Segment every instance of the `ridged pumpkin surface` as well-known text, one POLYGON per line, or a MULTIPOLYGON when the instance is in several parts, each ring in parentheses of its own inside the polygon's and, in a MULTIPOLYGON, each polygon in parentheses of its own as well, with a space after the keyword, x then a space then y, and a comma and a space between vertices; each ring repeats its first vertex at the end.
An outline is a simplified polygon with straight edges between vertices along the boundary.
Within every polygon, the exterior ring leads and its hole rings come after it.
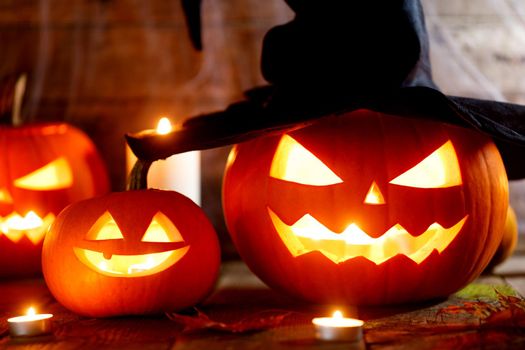
POLYGON ((508 185, 503 163, 495 146, 489 138, 467 129, 429 121, 404 118, 362 110, 342 115, 325 117, 315 124, 286 134, 263 137, 237 145, 232 149, 225 173, 223 188, 224 213, 231 236, 241 256, 256 274, 269 285, 294 296, 316 302, 362 304, 395 304, 444 297, 456 291, 477 277, 488 263, 500 241, 508 204, 508 185))
POLYGON ((176 192, 153 190, 141 190, 116 193, 72 204, 59 215, 46 236, 43 249, 43 271, 46 282, 54 297, 67 308, 80 314, 95 317, 105 317, 123 315, 159 313, 178 310, 195 305, 211 292, 218 274, 220 259, 219 245, 214 229, 200 208, 189 199, 176 192), (158 265, 154 254, 165 254, 158 265))

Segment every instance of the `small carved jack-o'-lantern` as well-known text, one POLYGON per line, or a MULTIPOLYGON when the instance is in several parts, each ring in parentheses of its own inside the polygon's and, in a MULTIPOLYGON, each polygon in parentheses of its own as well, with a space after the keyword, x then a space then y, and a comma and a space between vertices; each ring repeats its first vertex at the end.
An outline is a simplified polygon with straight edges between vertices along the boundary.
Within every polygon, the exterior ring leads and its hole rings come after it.
POLYGON ((72 204, 57 217, 45 239, 43 251, 43 271, 48 287, 57 300, 70 309, 81 314, 98 317, 133 314, 144 314, 177 310, 194 305, 209 293, 217 276, 220 258, 218 242, 213 228, 199 207, 187 198, 175 192, 151 190, 116 193, 72 204))
POLYGON ((227 225, 240 254, 255 273, 271 286, 311 301, 332 303, 377 304, 401 303, 445 296, 457 290, 479 275, 494 253, 499 243, 508 205, 507 179, 499 153, 490 139, 473 131, 434 122, 397 117, 363 110, 342 115, 324 118, 312 125, 283 135, 265 137, 236 145, 231 153, 226 170, 223 191, 224 208, 227 225))
POLYGON ((107 192, 109 188, 107 174, 103 162, 89 138, 82 131, 63 123, 47 123, 43 124, 30 124, 18 127, 0 126, 0 276, 18 276, 37 273, 41 268, 41 252, 43 239, 48 227, 58 213, 70 203, 107 192))

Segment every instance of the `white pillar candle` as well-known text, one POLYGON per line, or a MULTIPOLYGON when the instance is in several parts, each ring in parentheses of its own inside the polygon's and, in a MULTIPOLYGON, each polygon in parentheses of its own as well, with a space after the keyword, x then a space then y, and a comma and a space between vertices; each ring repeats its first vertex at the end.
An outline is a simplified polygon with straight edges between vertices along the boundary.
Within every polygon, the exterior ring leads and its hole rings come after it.
MULTIPOLYGON (((148 187, 165 190, 170 190, 178 192, 193 200, 196 204, 201 205, 201 181, 200 158, 200 151, 192 151, 171 156, 164 160, 160 160, 153 162, 148 173, 148 187)), ((166 134, 172 131, 171 126, 168 118, 161 118, 158 123, 156 132, 159 134, 166 134)), ((128 176, 136 161, 136 157, 126 144, 126 166, 128 176)))
POLYGON ((314 318, 312 321, 316 330, 316 338, 320 340, 329 341, 339 341, 354 342, 362 339, 362 330, 364 323, 364 321, 356 319, 343 317, 342 313, 339 311, 335 311, 332 317, 328 317, 314 318))

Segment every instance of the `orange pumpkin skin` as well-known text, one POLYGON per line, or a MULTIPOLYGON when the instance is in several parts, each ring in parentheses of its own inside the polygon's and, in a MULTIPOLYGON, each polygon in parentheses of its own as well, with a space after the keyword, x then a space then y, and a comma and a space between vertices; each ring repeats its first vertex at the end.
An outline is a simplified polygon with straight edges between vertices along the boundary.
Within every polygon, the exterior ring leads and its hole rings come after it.
MULTIPOLYGON (((24 216, 31 210, 42 218, 50 214, 55 216, 70 203, 109 192, 109 181, 104 163, 91 140, 79 129, 64 123, 42 123, 38 124, 28 124, 20 127, 0 126, 0 205, 0 226, 3 219, 13 214, 24 216), (32 189, 15 182, 59 159, 68 165, 72 181, 71 185, 50 189, 32 189)), ((32 242, 24 232, 16 243, 0 230, 0 277, 17 277, 37 274, 41 272, 41 254, 43 238, 32 242)), ((45 188, 48 183, 44 181, 40 185, 45 188)))
POLYGON ((51 292, 58 301, 69 309, 79 314, 94 317, 107 317, 120 315, 151 314, 178 310, 195 305, 209 294, 213 287, 218 274, 220 259, 219 245, 214 229, 200 208, 189 199, 175 192, 152 190, 141 190, 116 193, 72 204, 59 215, 46 236, 43 249, 43 271, 46 282, 51 292), (124 239, 99 241, 98 250, 102 252, 106 258, 112 257, 116 254, 127 255, 139 255, 155 252, 159 250, 140 241, 155 216, 159 211, 176 227, 183 239, 180 243, 187 249, 180 260, 159 272, 137 277, 119 277, 103 275, 80 260, 74 249, 83 248, 89 243, 86 236, 100 217, 105 213, 110 213, 120 230, 124 239))
POLYGON ((509 205, 506 218, 505 225, 503 229, 503 234, 502 239, 495 253, 485 271, 486 273, 491 273, 495 267, 507 260, 513 253, 516 247, 518 239, 518 220, 515 212, 513 208, 509 205))
POLYGON ((344 303, 364 305, 396 304, 444 297, 456 291, 477 277, 488 263, 500 241, 508 203, 508 181, 499 153, 490 139, 473 131, 435 122, 397 117, 360 109, 343 115, 326 117, 312 125, 288 134, 319 159, 341 179, 340 183, 314 186, 280 179, 269 175, 282 135, 263 137, 237 145, 233 148, 227 163, 223 185, 223 206, 228 229, 241 256, 254 273, 272 287, 305 300, 323 303, 344 303), (340 234, 351 223, 355 223, 370 237, 381 238, 390 227, 399 223, 413 236, 419 235, 435 222, 448 229, 464 218, 463 225, 455 237, 441 253, 434 249, 419 264, 404 254, 397 254, 378 264, 362 256, 355 256, 335 262, 319 250, 309 248, 293 253, 277 232, 271 213, 286 225, 292 225, 308 214, 335 234, 340 234), (442 188, 415 188, 391 183, 393 179, 417 164, 447 141, 452 141, 461 175, 461 184, 442 188), (385 197, 382 204, 364 203, 373 182, 385 197))

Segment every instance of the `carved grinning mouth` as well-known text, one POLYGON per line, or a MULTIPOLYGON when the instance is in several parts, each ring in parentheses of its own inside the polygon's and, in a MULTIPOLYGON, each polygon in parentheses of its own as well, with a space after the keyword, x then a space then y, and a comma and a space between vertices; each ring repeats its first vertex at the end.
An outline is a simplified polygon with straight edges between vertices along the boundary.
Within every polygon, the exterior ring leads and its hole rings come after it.
POLYGON ((469 215, 467 215, 451 227, 445 228, 436 222, 431 224, 423 234, 414 237, 399 224, 394 225, 378 238, 373 238, 368 235, 355 224, 351 224, 341 233, 336 233, 330 230, 309 214, 305 215, 290 226, 285 223, 268 207, 269 215, 277 232, 288 249, 294 257, 309 253, 313 251, 318 251, 337 264, 356 257, 363 257, 378 265, 399 254, 403 254, 418 264, 422 262, 436 249, 440 254, 454 239, 461 230, 469 215))
POLYGON ((190 247, 187 246, 179 249, 161 252, 137 255, 121 255, 113 254, 108 258, 101 252, 75 247, 74 252, 78 259, 90 268, 103 275, 114 277, 138 277, 150 275, 158 273, 168 268, 173 265, 178 261, 186 254, 190 247))
POLYGON ((15 212, 3 217, 0 216, 0 236, 3 235, 14 243, 19 242, 25 235, 35 246, 43 240, 48 228, 53 222, 55 219, 55 215, 51 213, 47 214, 45 217, 41 218, 32 211, 31 211, 23 216, 15 212))

